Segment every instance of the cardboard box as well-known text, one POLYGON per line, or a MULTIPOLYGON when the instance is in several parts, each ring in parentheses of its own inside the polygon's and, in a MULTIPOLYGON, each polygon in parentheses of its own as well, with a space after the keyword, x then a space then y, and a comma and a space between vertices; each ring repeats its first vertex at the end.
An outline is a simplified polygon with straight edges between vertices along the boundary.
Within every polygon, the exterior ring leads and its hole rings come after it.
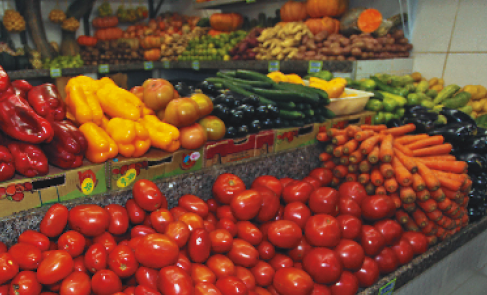
POLYGON ((367 111, 363 111, 363 112, 356 114, 344 116, 337 117, 331 120, 331 127, 334 128, 343 129, 350 125, 356 125, 371 124, 373 116, 375 115, 375 112, 367 111))
POLYGON ((254 157, 255 153, 256 141, 256 134, 252 134, 245 137, 237 139, 228 139, 215 142, 209 142, 205 145, 204 154, 204 166, 208 167, 216 165, 234 162, 254 157))
POLYGON ((118 157, 108 161, 107 182, 108 187, 112 191, 116 191, 128 189, 132 186, 135 181, 139 179, 148 179, 148 162, 145 157, 137 158, 132 158, 118 157))
POLYGON ((201 148, 196 150, 179 150, 172 154, 170 161, 167 162, 165 170, 165 177, 170 177, 197 171, 203 169, 203 155, 205 149, 201 148))
POLYGON ((292 149, 305 146, 316 143, 316 137, 318 130, 316 124, 311 124, 301 127, 285 128, 276 130, 276 141, 275 148, 276 152, 286 150, 292 149))
POLYGON ((259 132, 256 136, 255 145, 254 157, 262 156, 267 154, 274 153, 275 151, 275 138, 276 134, 274 130, 265 130, 267 131, 263 131, 259 132))

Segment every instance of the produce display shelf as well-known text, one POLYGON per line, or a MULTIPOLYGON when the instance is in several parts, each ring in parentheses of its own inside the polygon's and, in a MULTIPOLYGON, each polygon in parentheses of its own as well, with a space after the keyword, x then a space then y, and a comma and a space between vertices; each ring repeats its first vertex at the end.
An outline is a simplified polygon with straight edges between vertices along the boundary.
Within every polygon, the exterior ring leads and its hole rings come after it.
MULTIPOLYGON (((215 0, 211 1, 197 3, 195 1, 192 6, 196 9, 204 9, 215 8, 227 5, 238 4, 245 3, 249 4, 257 2, 256 0, 215 0)), ((264 1, 258 1, 260 2, 264 2, 264 1)), ((269 0, 265 1, 266 2, 269 2, 267 1, 269 0)))

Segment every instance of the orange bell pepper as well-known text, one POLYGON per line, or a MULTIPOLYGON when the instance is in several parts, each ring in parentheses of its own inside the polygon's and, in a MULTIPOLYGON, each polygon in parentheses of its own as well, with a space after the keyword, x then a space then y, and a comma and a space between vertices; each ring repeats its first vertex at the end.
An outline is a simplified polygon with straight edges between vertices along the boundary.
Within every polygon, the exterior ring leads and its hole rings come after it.
POLYGON ((118 153, 118 147, 114 140, 103 129, 92 122, 82 124, 79 129, 83 134, 88 142, 88 148, 85 155, 88 160, 94 163, 101 163, 106 161, 111 158, 114 158, 118 153))
POLYGON ((179 137, 179 130, 174 126, 170 124, 161 122, 156 116, 152 115, 147 115, 143 118, 138 121, 146 128, 149 133, 150 138, 153 146, 168 152, 172 152, 177 150, 180 146, 179 137))
POLYGON ((151 140, 149 136, 149 133, 145 127, 141 123, 119 118, 113 118, 108 123, 105 130, 117 144, 118 146, 119 153, 126 157, 139 157, 147 152, 151 145, 151 140))

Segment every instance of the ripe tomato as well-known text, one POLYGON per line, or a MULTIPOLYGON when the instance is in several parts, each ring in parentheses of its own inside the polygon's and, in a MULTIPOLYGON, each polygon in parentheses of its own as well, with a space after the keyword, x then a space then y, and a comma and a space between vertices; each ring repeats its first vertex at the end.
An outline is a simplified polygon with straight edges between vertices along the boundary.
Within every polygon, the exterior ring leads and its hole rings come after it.
MULTIPOLYGON (((293 182, 297 180, 290 178, 287 177, 279 179, 280 183, 281 181, 282 187, 283 189, 288 185, 293 182)), ((282 196, 282 193, 281 194, 282 196)))
POLYGON ((412 246, 409 243, 405 238, 402 238, 391 247, 395 254, 398 259, 399 265, 407 264, 408 263, 413 259, 414 253, 412 246))
POLYGON ((189 256, 193 262, 198 263, 203 263, 207 260, 210 255, 211 249, 211 241, 210 237, 208 233, 205 229, 195 229, 191 234, 187 244, 187 248, 189 256))
POLYGON ((237 266, 235 270, 235 276, 243 282, 246 286, 249 291, 255 289, 256 283, 255 277, 249 269, 243 267, 237 266))
POLYGON ((91 295, 91 279, 86 273, 82 272, 73 272, 62 281, 60 289, 60 294, 65 295, 91 295))
POLYGON ((255 246, 261 243, 263 236, 261 231, 252 223, 248 221, 240 221, 236 223, 237 229, 237 237, 246 241, 255 246))
POLYGON ((73 258, 74 266, 74 272, 78 272, 76 271, 88 273, 88 270, 85 265, 84 260, 85 255, 80 255, 82 256, 79 256, 74 259, 73 258))
POLYGON ((276 270, 280 269, 281 268, 292 267, 294 263, 293 264, 293 260, 290 257, 280 253, 277 253, 269 262, 270 265, 276 270))
POLYGON ((63 250, 67 252, 74 258, 82 254, 84 251, 86 243, 85 237, 81 234, 75 231, 71 230, 72 231, 68 231, 60 236, 58 240, 58 249, 63 250))
POLYGON ((216 225, 218 220, 216 216, 211 212, 209 212, 207 216, 204 220, 209 222, 213 224, 215 227, 216 225))
POLYGON ((237 221, 236 217, 234 215, 230 206, 228 205, 225 205, 221 206, 217 209, 216 214, 217 219, 221 219, 226 218, 231 220, 236 223, 237 221))
POLYGON ((338 204, 338 209, 340 213, 341 214, 352 215, 358 218, 361 218, 362 214, 362 212, 361 208, 358 203, 351 198, 349 197, 340 197, 338 204))
POLYGON ((316 284, 315 282, 314 287, 312 293, 309 295, 331 295, 331 292, 330 289, 325 285, 316 284))
POLYGON ((379 276, 379 267, 377 263, 374 259, 371 258, 366 256, 360 270, 354 273, 359 282, 359 286, 363 288, 365 288, 371 286, 378 280, 379 276))
POLYGON ((142 266, 137 269, 135 275, 136 282, 140 285, 148 287, 157 290, 157 283, 159 275, 158 271, 154 269, 142 266))
POLYGON ((219 229, 224 229, 228 231, 231 235, 233 237, 235 237, 237 235, 238 231, 235 223, 231 220, 227 218, 221 218, 217 223, 216 228, 219 229))
POLYGON ((261 195, 262 199, 262 203, 259 212, 256 217, 256 220, 260 222, 266 222, 271 220, 275 217, 279 210, 280 204, 280 200, 278 196, 274 192, 274 191, 267 187, 261 186, 251 188, 256 191, 261 195))
POLYGON ((178 219, 178 220, 184 222, 188 227, 188 228, 191 232, 196 229, 202 229, 204 228, 203 219, 197 214, 189 212, 180 215, 178 219))
POLYGON ((173 216, 175 220, 178 220, 180 216, 187 212, 186 210, 180 207, 173 207, 170 211, 173 216))
POLYGON ((332 180, 333 176, 333 174, 331 170, 323 168, 317 168, 313 170, 309 173, 310 178, 311 177, 313 177, 319 180, 321 184, 321 186, 326 186, 330 184, 332 180))
POLYGON ((216 229, 216 228, 215 224, 212 223, 206 220, 202 221, 204 222, 204 229, 208 232, 210 232, 216 229))
POLYGON ((400 240, 403 233, 403 230, 400 224, 393 220, 384 220, 376 222, 373 226, 381 233, 384 238, 386 245, 390 245, 389 246, 394 244, 400 240))
POLYGON ((275 272, 274 268, 268 263, 261 260, 259 260, 257 264, 253 267, 250 270, 254 276, 256 285, 264 287, 271 285, 272 283, 275 272))
POLYGON ((191 233, 188 227, 185 222, 179 221, 171 221, 167 226, 165 231, 165 235, 167 235, 167 236, 175 241, 179 248, 183 247, 187 242, 191 233))
POLYGON ((135 252, 136 259, 144 266, 155 268, 161 268, 172 264, 176 262, 178 258, 179 249, 176 243, 170 238, 163 234, 156 233, 154 234, 150 234, 144 237, 137 246, 135 252))
POLYGON ((387 217, 391 217, 394 215, 396 208, 394 203, 389 196, 385 195, 375 195, 373 196, 367 197, 363 199, 361 204, 362 216, 367 219, 372 220, 379 220, 387 217))
POLYGON ((302 261, 303 257, 312 249, 312 247, 307 241, 305 237, 302 237, 302 238, 299 243, 296 247, 288 251, 289 256, 294 262, 298 262, 302 261))
POLYGON ((360 241, 366 255, 370 256, 374 256, 378 254, 385 246, 385 242, 384 238, 380 232, 376 230, 373 226, 367 225, 363 225, 361 231, 361 236, 360 241))
POLYGON ((409 243, 413 249, 415 255, 419 255, 422 254, 427 251, 428 247, 428 243, 426 238, 424 234, 415 232, 405 232, 402 236, 402 238, 405 238, 409 243))
POLYGON ((150 234, 156 233, 156 231, 152 228, 148 226, 142 225, 136 225, 138 226, 134 226, 131 230, 131 238, 133 239, 137 237, 142 237, 146 236, 150 234))
POLYGON ((84 256, 84 262, 86 267, 91 273, 95 273, 100 270, 105 269, 107 265, 108 254, 104 245, 100 244, 94 244, 89 247, 84 256))
POLYGON ((215 253, 225 253, 231 250, 231 249, 233 245, 233 238, 231 234, 225 229, 217 229, 209 233, 211 244, 211 250, 215 253))
POLYGON ((52 250, 49 254, 44 260, 42 260, 37 270, 37 280, 42 284, 48 285, 53 284, 60 281, 69 275, 74 269, 74 263, 72 258, 69 253, 63 250, 52 250))
POLYGON ((278 293, 276 289, 271 285, 272 286, 268 286, 267 289, 268 293, 271 295, 280 295, 280 293, 278 293))
POLYGON ((92 237, 97 236, 105 232, 108 228, 110 220, 110 215, 107 210, 97 205, 87 204, 89 205, 79 205, 75 207, 70 210, 68 219, 70 227, 75 230, 86 236, 92 237))
POLYGON ((335 251, 339 256, 344 268, 353 271, 359 270, 363 263, 365 255, 363 248, 355 241, 346 239, 342 239, 339 244, 335 247, 335 251))
POLYGON ((0 285, 0 295, 9 295, 9 285, 5 284, 6 285, 0 285))
MULTIPOLYGON (((161 293, 157 291, 157 289, 150 288, 150 287, 138 285, 134 290, 134 295, 161 295, 161 293)), ((114 295, 116 295, 115 293, 114 295)))
POLYGON ((325 284, 332 284, 338 280, 342 272, 342 264, 339 255, 334 251, 327 248, 318 247, 309 251, 303 259, 303 262, 302 262, 304 270, 313 278, 316 283, 325 284))
POLYGON ((49 238, 45 235, 36 231, 32 230, 27 230, 20 234, 20 235, 18 239, 18 243, 26 243, 31 244, 37 247, 42 251, 46 251, 49 250, 50 244, 49 238))
POLYGON ((40 224, 40 232, 49 237, 56 237, 62 233, 67 224, 69 211, 64 205, 58 204, 53 204, 48 210, 44 216, 40 224))
POLYGON ((311 212, 309 208, 304 204, 300 202, 294 202, 287 204, 284 209, 283 219, 286 220, 293 221, 302 229, 303 229, 307 221, 311 215, 311 212))
POLYGON ((367 197, 367 194, 363 185, 358 182, 346 182, 342 184, 341 184, 339 188, 339 193, 340 197, 348 197, 354 200, 360 207, 360 205, 363 200, 363 199, 367 197))
POLYGON ((377 263, 381 274, 386 274, 392 272, 396 270, 399 264, 399 262, 394 252, 391 248, 387 247, 384 247, 384 248, 374 259, 377 263))
POLYGON ((16 275, 10 283, 9 294, 18 295, 36 295, 41 293, 42 287, 41 283, 39 283, 36 277, 36 273, 31 271, 22 271, 16 275))
POLYGON ((312 185, 306 182, 302 181, 296 181, 284 187, 282 194, 282 199, 283 199, 285 203, 298 202, 307 203, 311 193, 312 193, 314 189, 312 185))
POLYGON ((19 271, 19 266, 18 264, 9 253, 3 253, 1 254, 0 255, 0 284, 3 284, 13 278, 19 271))
POLYGON ((164 293, 164 295, 190 295, 194 294, 194 287, 191 278, 188 273, 177 267, 173 266, 168 266, 161 269, 159 273, 159 279, 158 286, 160 291, 164 293))
POLYGON ((230 204, 230 203, 234 196, 242 192, 246 189, 244 182, 237 176, 232 174, 221 174, 215 181, 212 188, 213 195, 215 199, 219 202, 223 204, 230 204))
POLYGON ((341 230, 336 219, 332 216, 325 214, 318 214, 309 218, 304 230, 306 238, 312 246, 321 247, 334 247, 338 244, 341 237, 341 230))
POLYGON ((276 221, 281 220, 283 219, 284 211, 284 207, 285 206, 281 205, 280 204, 278 212, 275 217, 274 220, 276 221))
POLYGON ((315 190, 319 188, 321 185, 321 181, 313 177, 309 176, 302 178, 302 181, 306 182, 312 185, 315 190))
POLYGON ((118 235, 124 234, 127 230, 129 225, 129 218, 127 210, 124 207, 117 204, 111 204, 107 206, 106 205, 105 210, 107 210, 110 215, 110 220, 108 230, 111 234, 118 235))
POLYGON ((276 271, 273 282, 273 286, 279 294, 286 295, 306 295, 310 294, 314 287, 314 283, 312 279, 305 271, 291 267, 287 268, 282 268, 276 271))
POLYGON ((251 267, 255 265, 258 261, 259 255, 258 251, 248 242, 241 239, 234 239, 232 249, 228 252, 228 256, 234 263, 236 265, 247 267, 251 267))
POLYGON ((216 276, 211 269, 204 265, 203 264, 193 263, 191 267, 191 277, 193 280, 195 284, 202 282, 214 284, 216 281, 216 276))
POLYGON ((338 193, 335 189, 327 187, 322 187, 314 190, 310 195, 309 202, 308 201, 309 206, 314 213, 321 213, 328 214, 334 216, 338 215, 338 204, 339 198, 338 193))
POLYGON ((259 257, 264 260, 268 260, 272 259, 275 255, 276 253, 275 248, 270 242, 266 241, 262 241, 258 246, 257 249, 259 253, 259 257))
POLYGON ((216 213, 216 211, 219 206, 216 200, 214 199, 208 199, 207 202, 207 204, 209 212, 216 213))
POLYGON ((255 217, 258 213, 261 208, 262 204, 262 198, 259 192, 252 190, 246 190, 239 193, 231 200, 230 205, 233 214, 237 220, 249 220, 255 217))
POLYGON ((108 260, 108 265, 111 270, 117 274, 120 278, 126 278, 134 274, 138 268, 139 264, 135 258, 135 254, 129 246, 118 245, 109 253, 108 260))
POLYGON ((291 249, 296 247, 299 243, 302 237, 302 230, 295 222, 286 220, 280 220, 271 223, 267 231, 267 237, 270 242, 274 245, 281 248, 291 249))
POLYGON ((223 278, 219 278, 216 283, 216 287, 220 290, 223 295, 246 295, 248 294, 248 290, 244 282, 241 281, 241 280, 234 276, 228 276, 223 278))
POLYGON ((206 264, 209 269, 212 270, 215 275, 216 275, 217 279, 227 276, 233 276, 235 273, 235 266, 233 262, 229 258, 225 256, 220 254, 215 254, 217 255, 213 255, 207 260, 206 264))
POLYGON ((176 266, 180 268, 189 274, 191 272, 191 268, 192 264, 188 257, 187 258, 187 254, 183 253, 185 251, 180 251, 178 255, 178 259, 174 266, 176 266))
POLYGON ((254 189, 261 186, 268 188, 274 192, 277 196, 278 198, 281 194, 283 188, 281 182, 276 177, 268 175, 264 175, 256 178, 253 182, 251 186, 252 189, 254 189))
POLYGON ((195 286, 195 291, 194 295, 222 295, 222 294, 218 288, 213 284, 209 283, 196 283, 195 286))
POLYGON ((142 179, 136 181, 132 190, 134 199, 137 204, 143 209, 150 212, 154 211, 160 208, 167 208, 167 202, 166 198, 159 189, 152 181, 142 179))
POLYGON ((123 292, 123 294, 130 295, 135 295, 135 287, 133 286, 129 286, 131 287, 127 287, 123 292))
POLYGON ((104 245, 107 251, 107 253, 109 253, 114 249, 117 244, 114 237, 109 233, 107 232, 104 233, 94 238, 93 239, 93 243, 96 243, 104 245))
POLYGON ((173 221, 174 221, 172 214, 170 213, 168 209, 162 208, 151 213, 150 216, 152 226, 156 231, 160 233, 164 233, 166 230, 167 225, 173 221))
POLYGON ((178 206, 188 211, 188 212, 192 212, 197 214, 204 218, 207 216, 209 211, 208 206, 203 200, 196 196, 192 195, 183 195, 178 201, 178 206))
POLYGON ((129 199, 126 203, 125 207, 127 211, 130 221, 133 224, 139 224, 143 223, 144 219, 145 219, 146 215, 145 211, 136 203, 134 199, 129 199))
POLYGON ((339 280, 333 285, 331 287, 331 294, 334 295, 355 295, 357 292, 359 287, 359 283, 357 278, 351 272, 345 271, 344 271, 341 276, 339 280))
MULTIPOLYGON (((42 254, 40 250, 35 246, 30 244, 24 243, 19 243, 13 245, 8 252, 11 256, 13 260, 18 263, 18 267, 23 270, 33 270, 37 269, 42 258, 42 254)), ((17 273, 15 271, 14 275, 17 273)), ((1 278, 0 281, 1 283, 1 278)))
POLYGON ((92 280, 92 291, 97 295, 111 295, 114 293, 122 291, 122 283, 120 279, 113 271, 104 269, 97 272, 93 275, 92 280))
POLYGON ((350 215, 340 215, 336 218, 340 226, 342 234, 342 238, 354 240, 359 238, 361 233, 361 231, 362 223, 360 219, 354 216, 350 215))
POLYGON ((8 250, 7 246, 2 242, 0 240, 0 254, 3 253, 7 252, 8 250))

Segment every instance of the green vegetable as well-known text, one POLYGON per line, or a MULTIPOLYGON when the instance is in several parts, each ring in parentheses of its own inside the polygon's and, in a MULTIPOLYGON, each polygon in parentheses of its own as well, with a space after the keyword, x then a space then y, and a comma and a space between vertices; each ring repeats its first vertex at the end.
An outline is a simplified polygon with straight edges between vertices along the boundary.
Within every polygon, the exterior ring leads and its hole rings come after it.
POLYGON ((398 95, 393 94, 388 92, 382 91, 378 91, 383 95, 384 99, 387 98, 395 100, 397 105, 401 107, 402 107, 407 104, 407 100, 405 97, 398 95))
POLYGON ((324 115, 326 118, 331 119, 335 118, 336 116, 334 112, 325 107, 324 108, 325 111, 324 115))
POLYGON ((455 93, 459 90, 460 90, 460 86, 454 84, 446 86, 443 90, 442 90, 438 93, 437 97, 434 99, 434 103, 436 104, 440 104, 441 103, 445 100, 449 98, 455 93))
POLYGON ((447 99, 442 102, 443 106, 453 109, 457 109, 466 105, 469 101, 471 97, 471 94, 467 92, 458 92, 453 98, 447 99))
POLYGON ((426 100, 428 99, 421 101, 421 104, 420 105, 427 108, 432 109, 435 105, 433 101, 431 100, 426 100))
POLYGON ((406 76, 392 76, 391 79, 391 85, 394 87, 401 87, 407 84, 413 83, 414 81, 412 77, 408 75, 404 75, 406 76))
POLYGON ((246 70, 237 70, 236 73, 237 78, 246 79, 244 80, 259 81, 271 83, 274 83, 274 81, 265 75, 254 71, 246 70))
POLYGON ((419 82, 416 88, 416 92, 420 93, 424 93, 429 89, 429 85, 428 81, 422 81, 420 82, 419 82))
POLYGON ((376 89, 377 85, 377 84, 374 80, 370 79, 366 79, 368 80, 360 81, 356 80, 351 83, 350 85, 348 83, 347 86, 349 86, 353 87, 351 88, 367 91, 373 91, 376 89))
POLYGON ((329 102, 328 94, 324 91, 320 89, 305 86, 301 85, 284 82, 280 82, 273 88, 280 90, 284 90, 284 91, 302 94, 304 101, 300 101, 310 103, 313 105, 328 105, 330 101, 329 102))
POLYGON ((487 114, 483 115, 482 115, 476 118, 476 122, 479 127, 486 128, 487 126, 487 114))
POLYGON ((304 102, 308 102, 316 105, 319 103, 320 99, 319 95, 315 93, 294 91, 290 89, 288 90, 275 90, 256 88, 252 88, 252 92, 263 96, 270 99, 277 101, 283 101, 304 102))
POLYGON ((415 84, 406 84, 404 88, 409 91, 409 93, 417 92, 416 91, 416 86, 413 85, 415 84))
POLYGON ((438 119, 434 122, 437 124, 447 124, 447 120, 445 116, 441 115, 438 115, 438 119))
POLYGON ((254 88, 251 85, 238 82, 232 81, 228 79, 217 77, 210 77, 205 80, 212 83, 219 83, 223 85, 224 85, 225 82, 230 83, 244 89, 245 90, 251 90, 254 88))
POLYGON ((303 110, 301 111, 305 116, 309 117, 314 116, 315 113, 314 110, 308 109, 307 110, 303 110))
MULTIPOLYGON (((255 94, 229 81, 224 79, 225 80, 222 84, 227 88, 233 92, 246 96, 248 96, 255 95, 255 94)), ((268 104, 275 105, 277 104, 273 101, 266 98, 262 96, 256 95, 259 97, 261 105, 262 104, 268 104)))
POLYGON ((437 91, 433 89, 430 89, 426 91, 426 95, 429 97, 433 99, 437 97, 438 93, 437 91))
POLYGON ((403 117, 404 117, 405 111, 405 109, 403 108, 398 108, 394 111, 396 112, 394 113, 398 118, 399 119, 403 117))
POLYGON ((317 73, 312 73, 304 77, 304 79, 309 80, 310 77, 314 77, 322 79, 327 81, 331 81, 334 77, 332 73, 326 70, 323 70, 317 73))
POLYGON ((283 101, 274 101, 279 108, 280 109, 290 110, 294 110, 296 108, 296 104, 294 102, 290 101, 289 102, 283 101))
POLYGON ((394 114, 393 113, 385 112, 384 113, 384 119, 385 123, 386 123, 392 119, 394 118, 394 114))
POLYGON ((325 120, 327 120, 325 116, 321 115, 316 115, 315 113, 314 119, 315 117, 315 122, 319 123, 323 123, 327 121, 325 120))
POLYGON ((305 117, 303 113, 298 111, 294 111, 282 110, 282 109, 278 112, 280 112, 280 117, 284 119, 291 119, 293 120, 302 119, 305 117))
POLYGON ((210 27, 210 22, 209 18, 202 18, 197 22, 196 26, 201 27, 210 27))
POLYGON ((408 106, 419 105, 421 102, 422 101, 418 95, 413 93, 409 93, 407 99, 407 104, 408 106))
POLYGON ((378 112, 372 119, 372 125, 376 125, 383 124, 385 121, 385 117, 383 112, 378 112))
POLYGON ((380 100, 374 99, 370 99, 367 103, 365 107, 366 110, 374 111, 377 112, 382 110, 383 108, 383 104, 380 100))
POLYGON ((383 102, 382 102, 384 110, 387 112, 393 112, 394 110, 398 105, 396 101, 394 99, 390 98, 386 97, 388 98, 384 98, 383 102))
POLYGON ((469 115, 471 115, 472 111, 473 111, 472 106, 467 106, 468 105, 458 108, 458 110, 463 112, 469 115))
POLYGON ((243 79, 235 78, 222 72, 217 72, 217 75, 218 77, 226 79, 234 83, 248 84, 248 85, 256 87, 267 88, 271 88, 276 83, 271 83, 259 81, 251 81, 243 79))
POLYGON ((408 94, 408 90, 403 88, 395 88, 390 86, 386 84, 376 77, 372 77, 371 79, 375 81, 379 89, 385 92, 389 92, 389 93, 401 96, 405 96, 408 94))
POLYGON ((380 100, 382 101, 384 97, 379 91, 372 91, 373 95, 374 94, 373 98, 376 99, 380 100))

